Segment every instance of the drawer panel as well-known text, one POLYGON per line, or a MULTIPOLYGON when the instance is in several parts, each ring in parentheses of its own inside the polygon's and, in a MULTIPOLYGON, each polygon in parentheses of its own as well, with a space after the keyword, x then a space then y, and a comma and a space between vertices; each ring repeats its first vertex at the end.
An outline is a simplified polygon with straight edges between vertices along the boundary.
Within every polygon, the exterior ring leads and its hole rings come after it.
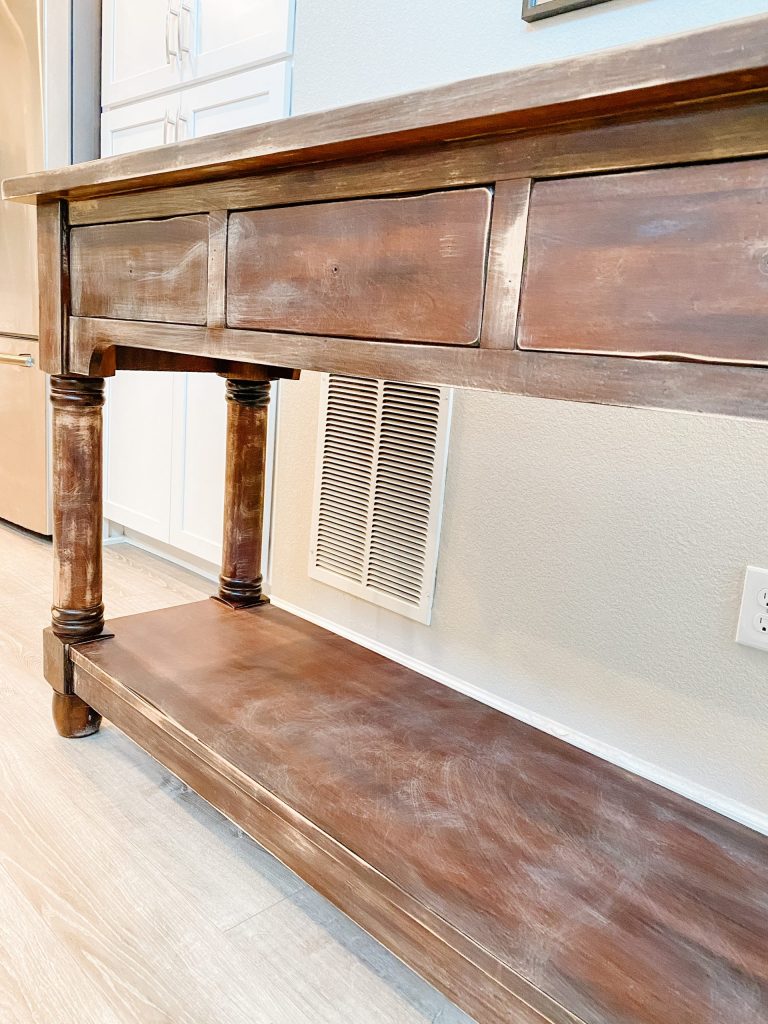
POLYGON ((233 213, 229 221, 227 323, 233 327, 346 337, 472 345, 480 337, 491 199, 489 189, 477 188, 406 197, 363 199, 233 213))
POLYGON ((201 325, 206 323, 208 270, 208 215, 193 215, 162 220, 140 221, 72 228, 70 235, 72 307, 73 315, 201 325))
POLYGON ((522 348, 652 357, 677 356, 717 361, 768 364, 768 160, 753 160, 739 163, 705 165, 536 183, 532 192, 528 232, 527 259, 517 343, 522 348))

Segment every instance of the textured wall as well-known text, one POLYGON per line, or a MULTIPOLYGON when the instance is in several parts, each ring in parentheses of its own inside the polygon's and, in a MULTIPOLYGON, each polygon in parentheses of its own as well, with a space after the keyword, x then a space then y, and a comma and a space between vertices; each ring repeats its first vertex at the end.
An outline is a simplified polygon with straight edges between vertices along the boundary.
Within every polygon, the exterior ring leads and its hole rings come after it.
MULTIPOLYGON (((544 724, 579 743, 764 828, 768 820, 768 655, 738 646, 733 642, 744 564, 768 565, 768 425, 721 418, 583 406, 466 392, 456 395, 437 591, 431 628, 421 626, 308 579, 307 568, 320 378, 308 373, 300 383, 281 388, 272 590, 276 597, 353 630, 483 691, 497 704, 512 703, 523 718, 544 724)), ((675 32, 768 9, 764 2, 701 0, 619 0, 529 27, 519 19, 519 0, 391 0, 385 5, 348 0, 298 0, 294 111, 300 113, 675 32)))

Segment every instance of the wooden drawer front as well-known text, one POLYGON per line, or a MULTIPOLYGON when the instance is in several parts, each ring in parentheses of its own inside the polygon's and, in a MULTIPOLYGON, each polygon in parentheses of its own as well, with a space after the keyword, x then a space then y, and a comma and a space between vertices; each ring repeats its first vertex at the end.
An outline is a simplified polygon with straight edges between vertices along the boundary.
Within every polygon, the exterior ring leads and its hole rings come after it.
POLYGON ((227 321, 229 326, 356 338, 387 339, 465 345, 476 343, 480 333, 491 198, 488 189, 479 188, 400 198, 378 198, 269 209, 231 214, 229 227, 227 321))
POLYGON ((520 347, 556 351, 605 352, 634 356, 684 356, 716 361, 768 364, 768 160, 755 160, 741 163, 697 166, 537 183, 533 189, 529 220, 527 258, 518 339, 520 347))
POLYGON ((72 308, 74 315, 201 325, 206 323, 207 310, 208 254, 208 218, 205 214, 153 221, 140 221, 72 228, 70 238, 72 308))

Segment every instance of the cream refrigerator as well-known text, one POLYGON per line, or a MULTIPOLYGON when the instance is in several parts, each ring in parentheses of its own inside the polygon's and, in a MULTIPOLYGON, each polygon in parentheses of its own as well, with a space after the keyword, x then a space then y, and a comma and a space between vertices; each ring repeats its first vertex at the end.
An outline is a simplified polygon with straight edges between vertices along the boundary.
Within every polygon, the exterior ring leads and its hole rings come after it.
MULTIPOLYGON (((46 378, 38 367, 38 301, 34 207, 0 201, 0 518, 44 535, 50 533, 50 520, 46 378)), ((44 167, 44 138, 37 1, 33 0, 0 0, 0 180, 44 167)))

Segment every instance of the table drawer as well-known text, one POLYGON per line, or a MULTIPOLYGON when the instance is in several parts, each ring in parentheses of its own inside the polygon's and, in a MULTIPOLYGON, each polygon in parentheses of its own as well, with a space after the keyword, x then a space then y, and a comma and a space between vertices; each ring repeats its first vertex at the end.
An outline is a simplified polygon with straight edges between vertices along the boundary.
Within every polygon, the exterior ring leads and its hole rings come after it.
POLYGON ((486 187, 406 197, 363 199, 232 213, 229 223, 228 246, 227 324, 233 327, 345 337, 468 345, 478 342, 482 315, 491 197, 486 187))
POLYGON ((532 193, 518 344, 522 348, 649 357, 677 356, 724 362, 768 364, 768 160, 753 160, 736 163, 703 165, 535 183, 532 193))
POLYGON ((75 316, 96 317, 201 325, 206 323, 208 271, 208 215, 194 215, 161 220, 139 221, 72 228, 70 236, 72 310, 75 316))

